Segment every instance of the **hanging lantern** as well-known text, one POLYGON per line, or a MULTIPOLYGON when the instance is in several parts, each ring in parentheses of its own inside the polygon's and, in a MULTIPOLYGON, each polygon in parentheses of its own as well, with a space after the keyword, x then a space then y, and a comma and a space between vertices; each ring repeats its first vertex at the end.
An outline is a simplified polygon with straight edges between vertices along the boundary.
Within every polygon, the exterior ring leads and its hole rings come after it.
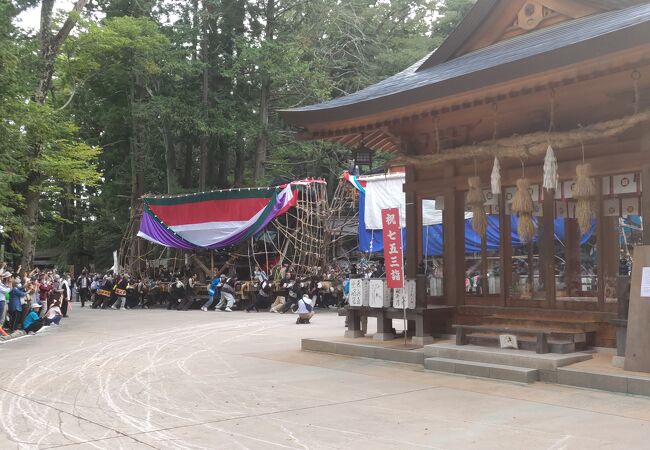
POLYGON ((573 196, 577 200, 575 214, 581 234, 586 234, 590 229, 594 215, 594 202, 596 195, 596 184, 594 178, 590 176, 591 172, 591 165, 587 163, 576 165, 576 178, 573 196))
POLYGON ((495 155, 494 162, 491 177, 491 188, 492 194, 497 195, 501 194, 501 178, 500 169, 501 171, 499 160, 495 155))
POLYGON ((530 184, 529 180, 525 178, 522 178, 517 181, 517 190, 512 203, 512 211, 518 215, 518 224, 517 229, 520 241, 523 243, 527 243, 531 242, 535 235, 535 226, 532 217, 534 206, 532 198, 529 189, 530 184))
POLYGON ((546 154, 544 162, 543 183, 543 188, 547 190, 552 190, 557 188, 558 180, 558 173, 557 160, 555 156, 554 151, 551 145, 549 145, 546 154))
POLYGON ((469 177, 468 182, 469 188, 467 196, 467 203, 470 207, 473 215, 472 220, 472 229, 483 238, 485 237, 487 226, 487 219, 484 206, 485 200, 482 192, 480 188, 480 176, 469 177))

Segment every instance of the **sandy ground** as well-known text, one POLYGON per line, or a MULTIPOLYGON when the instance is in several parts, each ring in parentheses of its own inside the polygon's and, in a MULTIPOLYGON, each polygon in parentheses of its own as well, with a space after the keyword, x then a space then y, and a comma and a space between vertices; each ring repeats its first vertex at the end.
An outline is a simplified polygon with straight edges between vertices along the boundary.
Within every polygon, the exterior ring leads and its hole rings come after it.
POLYGON ((530 386, 422 372, 420 367, 299 351, 300 338, 341 336, 344 320, 334 314, 319 314, 310 326, 296 326, 295 316, 189 311, 95 311, 76 307, 64 326, 0 345, 0 449, 24 448, 179 449, 420 449, 633 449, 650 448, 650 399, 536 383, 530 386))

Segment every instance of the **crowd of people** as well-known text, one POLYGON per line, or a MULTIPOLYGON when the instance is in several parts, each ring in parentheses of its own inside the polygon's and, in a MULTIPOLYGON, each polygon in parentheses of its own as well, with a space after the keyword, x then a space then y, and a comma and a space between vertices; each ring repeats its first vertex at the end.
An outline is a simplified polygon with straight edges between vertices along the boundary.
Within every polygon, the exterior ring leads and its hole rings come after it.
POLYGON ((231 312, 236 309, 248 312, 259 312, 263 310, 278 314, 296 313, 296 324, 309 324, 317 308, 341 307, 346 303, 349 290, 349 277, 378 277, 384 267, 380 264, 351 265, 347 270, 315 268, 304 275, 296 275, 289 264, 274 267, 269 276, 258 266, 254 270, 250 281, 240 281, 233 270, 227 273, 217 274, 202 282, 187 268, 175 273, 162 266, 134 278, 125 273, 90 274, 85 268, 76 279, 69 273, 60 274, 55 270, 10 270, 3 264, 0 270, 0 317, 1 333, 22 330, 28 333, 35 333, 45 326, 58 325, 67 317, 71 309, 71 301, 77 300, 82 308, 122 310, 131 309, 149 309, 155 307, 184 311, 195 309, 205 312, 212 311, 231 312))
POLYGON ((270 278, 258 267, 254 272, 253 281, 240 281, 234 273, 215 274, 204 283, 199 283, 196 276, 187 271, 174 274, 163 268, 133 279, 127 274, 114 274, 110 272, 103 275, 90 275, 85 272, 74 282, 82 308, 88 303, 93 309, 147 309, 159 307, 181 311, 192 309, 204 311, 214 311, 231 312, 237 309, 249 312, 257 312, 266 309, 273 313, 283 314, 293 312, 298 315, 297 323, 308 323, 313 316, 315 307, 326 308, 341 305, 344 299, 342 289, 335 289, 340 284, 335 283, 326 275, 312 275, 299 277, 291 273, 289 266, 285 265, 270 278))
POLYGON ((25 333, 34 334, 44 326, 59 325, 62 319, 67 317, 73 295, 72 287, 73 283, 71 275, 66 273, 61 275, 54 271, 42 271, 35 269, 29 272, 19 267, 14 270, 8 269, 5 263, 1 265, 0 272, 0 333, 5 335, 22 329, 25 333))

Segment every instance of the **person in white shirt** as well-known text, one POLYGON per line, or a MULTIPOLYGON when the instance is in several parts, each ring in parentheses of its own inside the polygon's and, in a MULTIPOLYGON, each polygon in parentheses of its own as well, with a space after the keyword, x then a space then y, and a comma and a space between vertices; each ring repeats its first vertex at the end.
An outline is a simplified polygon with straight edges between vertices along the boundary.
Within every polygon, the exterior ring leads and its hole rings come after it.
POLYGON ((306 293, 298 302, 298 308, 296 312, 298 315, 298 319, 296 320, 296 324, 309 324, 311 319, 314 315, 313 306, 313 302, 306 293))

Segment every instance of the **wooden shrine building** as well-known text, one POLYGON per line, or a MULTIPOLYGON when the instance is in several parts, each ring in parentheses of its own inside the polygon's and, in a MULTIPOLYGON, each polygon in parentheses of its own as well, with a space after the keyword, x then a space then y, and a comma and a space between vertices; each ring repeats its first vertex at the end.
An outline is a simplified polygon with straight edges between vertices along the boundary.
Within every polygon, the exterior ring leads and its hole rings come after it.
POLYGON ((650 233, 642 234, 643 224, 650 223, 650 194, 641 188, 650 182, 650 1, 622 0, 479 0, 441 47, 399 74, 353 94, 315 105, 282 111, 285 121, 301 129, 305 138, 332 141, 351 147, 394 153, 388 167, 406 171, 406 278, 417 280, 417 308, 423 311, 447 310, 450 315, 426 315, 417 325, 416 337, 425 343, 432 332, 451 333, 453 325, 474 326, 477 331, 515 327, 588 333, 591 346, 614 347, 617 339, 612 321, 618 314, 617 279, 634 245, 650 239, 650 233), (465 226, 469 177, 479 176, 488 223, 479 251, 467 252, 465 241, 472 228, 465 226), (422 208, 426 201, 436 201, 436 208, 443 210, 443 251, 439 256, 423 250, 422 208), (526 179, 533 203, 534 238, 527 240, 518 235, 519 214, 511 209, 518 179, 526 179), (587 162, 594 193, 586 201, 592 222, 590 227, 580 227, 576 215, 576 166, 587 162), (558 162, 555 189, 543 189, 545 159, 550 145, 558 162), (493 194, 491 179, 497 158, 500 193, 493 194))

